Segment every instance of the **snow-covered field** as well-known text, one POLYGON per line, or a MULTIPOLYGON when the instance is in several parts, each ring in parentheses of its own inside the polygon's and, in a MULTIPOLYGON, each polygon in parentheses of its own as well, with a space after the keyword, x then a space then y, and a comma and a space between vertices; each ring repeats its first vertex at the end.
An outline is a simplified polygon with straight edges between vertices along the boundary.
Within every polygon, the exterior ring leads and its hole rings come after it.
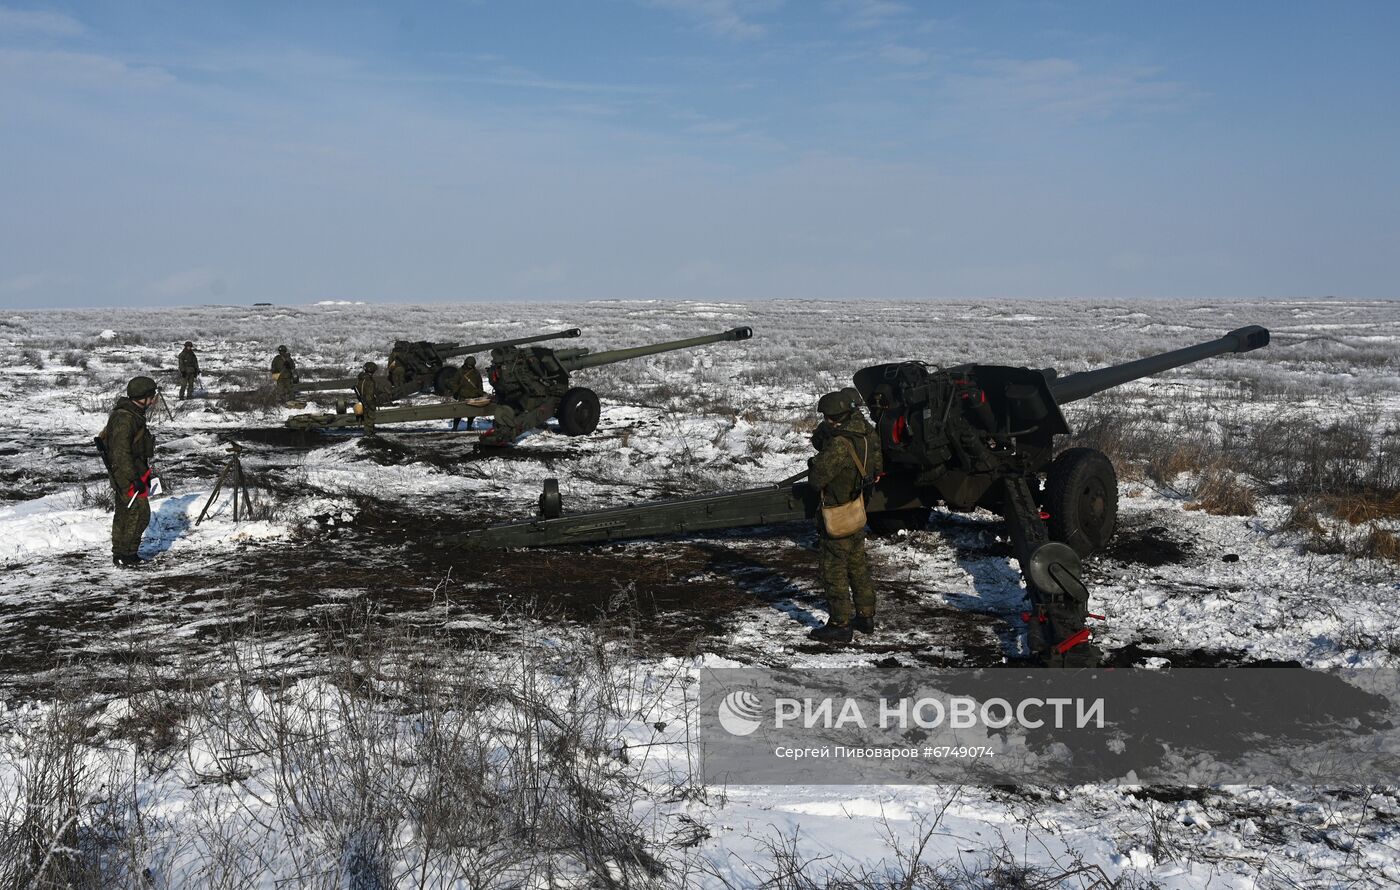
POLYGON ((67 880, 82 886, 762 885, 789 886, 1387 886, 1400 880, 1400 794, 1395 789, 857 786, 705 787, 696 771, 692 679, 705 664, 841 668, 996 664, 1019 653, 1022 588, 994 516, 936 512, 927 529, 869 545, 881 605, 879 634, 837 651, 811 644, 805 633, 825 617, 809 528, 791 526, 567 551, 469 554, 433 546, 439 535, 533 513, 543 477, 558 477, 568 511, 774 481, 804 469, 815 400, 864 365, 910 357, 944 365, 974 361, 1082 370, 1212 338, 1247 323, 1272 329, 1267 350, 1210 360, 1069 407, 1070 424, 1116 459, 1121 479, 1119 536, 1087 566, 1099 642, 1117 665, 1237 665, 1290 662, 1313 668, 1398 666, 1397 563, 1386 558, 1400 524, 1400 302, 663 303, 379 305, 30 312, 0 318, 0 391, 10 415, 0 441, 0 839, 0 878, 67 880), (474 453, 475 432, 449 432, 445 421, 382 429, 381 444, 347 433, 290 435, 283 406, 236 411, 216 397, 174 402, 174 357, 185 338, 198 344, 207 395, 261 385, 274 347, 289 344, 306 380, 381 359, 394 338, 477 342, 578 325, 582 344, 600 350, 719 331, 745 323, 755 338, 579 372, 604 401, 599 431, 584 439, 537 431, 506 455, 474 453), (135 575, 110 566, 104 473, 90 444, 127 377, 155 371, 174 413, 153 415, 164 486, 141 552, 155 562, 135 575), (254 488, 254 519, 234 523, 226 498, 194 525, 235 440, 254 488), (1247 509, 1217 510, 1220 489, 1253 502, 1247 509))

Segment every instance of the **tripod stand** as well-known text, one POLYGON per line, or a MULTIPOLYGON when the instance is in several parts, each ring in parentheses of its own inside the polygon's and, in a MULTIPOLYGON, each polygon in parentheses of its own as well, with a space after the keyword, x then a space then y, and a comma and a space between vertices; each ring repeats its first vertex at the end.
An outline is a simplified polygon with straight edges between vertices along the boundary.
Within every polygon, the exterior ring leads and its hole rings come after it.
POLYGON ((239 496, 241 492, 243 503, 243 512, 251 516, 252 506, 240 458, 242 447, 236 443, 230 443, 227 451, 233 455, 223 469, 209 498, 194 525, 199 525, 218 496, 226 480, 229 482, 233 497, 233 519, 236 524, 240 519, 239 496))

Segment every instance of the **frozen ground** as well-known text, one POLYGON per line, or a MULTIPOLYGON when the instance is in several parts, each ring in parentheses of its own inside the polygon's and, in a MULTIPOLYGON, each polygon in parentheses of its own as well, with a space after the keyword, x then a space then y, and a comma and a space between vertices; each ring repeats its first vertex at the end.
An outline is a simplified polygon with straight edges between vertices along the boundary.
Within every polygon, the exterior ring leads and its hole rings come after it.
MULTIPOLYGON (((842 878, 872 882, 920 849, 948 886, 1382 886, 1400 880, 1400 797, 1394 790, 889 787, 702 788, 692 774, 685 679, 704 663, 852 668, 862 665, 993 665, 1019 652, 1021 588, 994 516, 936 513, 928 529, 870 545, 881 603, 879 635, 837 652, 810 644, 805 632, 824 619, 810 529, 795 526, 545 553, 466 554, 433 547, 435 535, 531 513, 544 475, 558 477, 568 511, 777 480, 804 468, 814 400, 866 364, 910 357, 944 365, 976 361, 1082 370, 1205 339, 1250 322, 1269 326, 1275 343, 1261 352, 1212 360, 1072 407, 1069 420, 1120 461, 1120 533, 1087 568, 1100 642, 1119 665, 1226 665, 1293 662, 1310 667, 1396 667, 1396 563, 1317 543, 1395 534, 1395 517, 1383 509, 1354 526, 1318 507, 1312 532, 1297 521, 1300 509, 1364 485, 1391 493, 1400 419, 1400 302, 1140 303, 596 303, 543 305, 220 307, 162 311, 33 312, 0 318, 0 391, 12 419, 0 436, 0 726, 11 733, 0 768, 11 824, 33 793, 36 736, 76 700, 98 769, 120 769, 128 796, 158 810, 170 836, 217 833, 261 866, 213 868, 215 844, 180 846, 152 828, 145 848, 158 886, 242 873, 262 883, 350 874, 344 838, 296 855, 270 852, 308 825, 287 823, 277 755, 241 756, 238 781, 209 782, 194 751, 219 734, 207 708, 185 708, 162 744, 129 729, 128 714, 155 689, 219 689, 232 652, 256 652, 254 680, 313 697, 349 638, 387 630, 430 638, 434 664, 447 671, 458 657, 501 659, 554 646, 556 633, 594 637, 609 653, 608 677, 631 697, 654 690, 650 710, 620 708, 604 733, 656 753, 626 766, 647 849, 666 865, 653 882, 756 885, 795 867, 818 886, 842 878), (259 385, 276 344, 291 345, 305 377, 328 376, 383 354, 395 336, 469 342, 578 325, 584 345, 603 349, 716 331, 751 324, 755 338, 580 372, 605 405, 599 432, 583 439, 536 432, 504 457, 473 452, 474 432, 450 433, 443 422, 385 429, 376 447, 349 433, 289 435, 282 406, 236 411, 216 397, 175 403, 153 421, 165 488, 142 550, 154 565, 136 576, 110 567, 102 469, 89 445, 126 378, 154 371, 172 398, 174 357, 187 337, 199 345, 206 395, 259 385), (257 518, 235 524, 225 501, 194 527, 233 440, 244 445, 257 518), (1228 472, 1257 497, 1251 516, 1201 511, 1203 478, 1242 452, 1270 457, 1228 472), (1206 463, 1152 459, 1185 443, 1206 463), (260 802, 231 809, 205 785, 260 802), (1335 456, 1303 453, 1338 440, 1351 444, 1335 456)), ((410 884, 411 856, 382 854, 392 883, 410 884)), ((66 830, 97 830, 84 800, 66 830)))

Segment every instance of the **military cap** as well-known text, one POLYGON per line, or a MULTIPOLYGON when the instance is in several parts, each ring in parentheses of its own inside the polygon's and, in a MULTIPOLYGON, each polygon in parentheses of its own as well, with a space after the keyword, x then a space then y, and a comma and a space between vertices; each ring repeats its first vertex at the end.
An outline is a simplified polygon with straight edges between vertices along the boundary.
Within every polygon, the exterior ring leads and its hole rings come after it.
POLYGON ((464 362, 464 367, 474 368, 477 363, 475 356, 467 356, 464 362))
POLYGON ((364 372, 374 374, 377 370, 377 365, 374 361, 369 361, 364 364, 364 372))
POLYGON ((858 403, 858 395, 855 400, 845 390, 827 393, 820 398, 817 405, 818 412, 827 417, 841 417, 848 414, 856 408, 858 403))
POLYGON ((287 353, 289 350, 286 345, 279 345, 276 350, 280 353, 287 353))
POLYGON ((156 381, 149 377, 143 375, 132 378, 127 385, 127 396, 132 399, 137 400, 143 399, 155 395, 157 388, 156 381))
POLYGON ((194 345, 192 341, 185 341, 184 346, 186 348, 193 349, 194 345))
POLYGON ((501 363, 505 358, 507 353, 505 347, 496 347, 491 350, 490 357, 492 363, 501 363))

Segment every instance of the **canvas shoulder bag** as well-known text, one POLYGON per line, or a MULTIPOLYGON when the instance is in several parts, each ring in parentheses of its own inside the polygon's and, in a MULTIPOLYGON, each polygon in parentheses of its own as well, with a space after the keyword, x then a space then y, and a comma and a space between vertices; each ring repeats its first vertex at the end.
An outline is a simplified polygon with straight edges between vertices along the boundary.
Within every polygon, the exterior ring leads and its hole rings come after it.
MULTIPOLYGON (((843 504, 831 506, 822 505, 821 510, 822 522, 828 536, 835 538, 844 538, 859 532, 865 527, 867 520, 864 504, 864 494, 861 490, 852 500, 843 504)), ((839 439, 848 450, 862 479, 865 477, 865 463, 857 454, 853 443, 844 436, 839 439)))

